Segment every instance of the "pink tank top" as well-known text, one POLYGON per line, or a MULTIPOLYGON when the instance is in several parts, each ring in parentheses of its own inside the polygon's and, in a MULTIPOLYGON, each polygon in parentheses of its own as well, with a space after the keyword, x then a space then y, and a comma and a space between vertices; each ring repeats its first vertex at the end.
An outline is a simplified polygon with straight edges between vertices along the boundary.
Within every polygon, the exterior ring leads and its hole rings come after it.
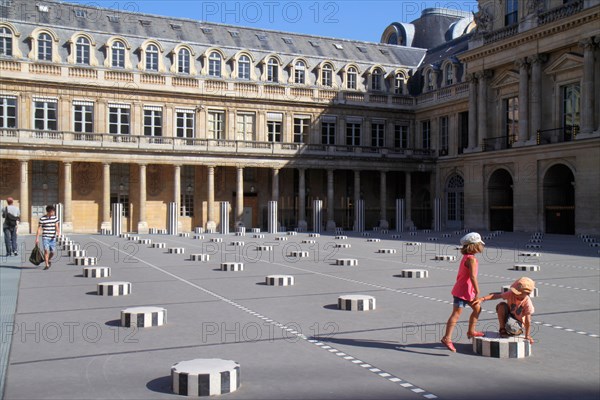
POLYGON ((478 270, 478 262, 474 255, 468 254, 469 255, 464 255, 461 261, 456 280, 456 282, 451 292, 453 296, 455 296, 468 301, 471 301, 475 299, 475 289, 471 280, 470 277, 471 274, 466 264, 467 259, 472 258, 474 262, 473 265, 474 275, 477 276, 478 270))

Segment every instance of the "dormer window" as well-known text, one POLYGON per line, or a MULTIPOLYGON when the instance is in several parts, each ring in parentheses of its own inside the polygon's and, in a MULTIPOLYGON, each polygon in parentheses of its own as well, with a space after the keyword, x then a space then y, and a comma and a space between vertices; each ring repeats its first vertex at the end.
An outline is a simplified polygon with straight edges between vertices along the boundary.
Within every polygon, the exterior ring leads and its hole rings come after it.
POLYGON ((400 73, 396 73, 398 74, 395 74, 394 83, 394 94, 403 94, 404 88, 404 75, 400 73))
POLYGON ((250 59, 247 55, 241 55, 238 61, 238 78, 244 80, 250 80, 250 68, 251 64, 250 59))
POLYGON ((518 0, 506 0, 505 22, 505 26, 507 26, 515 24, 518 22, 518 0))
POLYGON ((324 86, 331 87, 333 86, 333 67, 329 64, 324 64, 322 68, 321 84, 324 86))
POLYGON ((300 60, 295 63, 294 70, 294 83, 299 84, 305 84, 306 68, 306 64, 302 61, 300 60))
POLYGON ((117 40, 112 44, 111 49, 112 62, 111 64, 113 68, 125 68, 125 46, 122 42, 117 40))
POLYGON ((222 58, 220 54, 218 52, 214 51, 209 55, 208 62, 208 75, 212 77, 221 77, 221 68, 222 58))
POLYGON ((434 88, 434 76, 432 68, 427 71, 426 80, 427 78, 427 91, 432 91, 434 88))
POLYGON ((449 86, 454 84, 454 65, 450 63, 446 65, 445 72, 445 82, 446 86, 449 86))
POLYGON ((374 91, 381 91, 382 89, 382 81, 383 73, 381 69, 379 68, 375 68, 372 73, 372 78, 371 76, 372 84, 371 89, 374 91))
POLYGON ((349 89, 353 90, 357 89, 357 79, 358 73, 356 68, 354 67, 349 67, 347 73, 347 89, 349 89))
POLYGON ((278 61, 274 58, 273 57, 268 59, 267 66, 267 81, 270 82, 277 83, 279 80, 278 75, 279 65, 278 61))
POLYGON ((178 64, 177 69, 178 73, 186 74, 190 74, 190 54, 189 50, 185 48, 181 48, 178 53, 177 56, 177 60, 178 64))
POLYGON ((157 46, 153 44, 151 44, 146 47, 146 52, 145 56, 146 60, 146 70, 149 71, 158 72, 159 66, 159 50, 157 46))
POLYGON ((76 64, 86 65, 90 65, 90 41, 85 37, 81 36, 77 38, 75 47, 76 53, 76 64))
POLYGON ((43 61, 52 61, 52 37, 47 33, 41 33, 38 37, 38 60, 43 61))
POLYGON ((13 54, 13 32, 9 28, 5 27, 0 27, 0 56, 7 56, 11 57, 13 54))

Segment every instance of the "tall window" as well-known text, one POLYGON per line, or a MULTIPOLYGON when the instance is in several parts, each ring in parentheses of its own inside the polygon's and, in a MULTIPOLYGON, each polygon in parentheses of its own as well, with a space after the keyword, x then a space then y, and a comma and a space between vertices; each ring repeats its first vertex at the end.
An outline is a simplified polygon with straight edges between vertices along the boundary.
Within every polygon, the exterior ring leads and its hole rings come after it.
POLYGON ((299 84, 305 84, 306 64, 302 61, 297 61, 294 67, 294 83, 299 84))
POLYGON ((562 122, 565 135, 565 140, 572 140, 579 130, 580 124, 580 115, 581 93, 579 84, 570 84, 562 87, 562 122))
POLYGON ((178 62, 177 67, 178 73, 186 74, 190 74, 190 54, 189 50, 185 48, 181 48, 178 52, 177 59, 178 62))
POLYGON ((385 143, 385 123, 381 122, 373 122, 371 125, 371 140, 372 138, 371 147, 384 147, 385 143))
POLYGON ((372 82, 372 86, 371 89, 375 91, 381 91, 382 89, 382 81, 383 73, 381 69, 377 68, 373 71, 371 78, 372 82))
POLYGON ((448 116, 443 116, 439 118, 439 131, 440 155, 447 155, 449 146, 448 144, 449 140, 449 120, 448 116))
POLYGON ((81 36, 77 38, 75 47, 76 53, 76 64, 89 65, 90 63, 90 41, 85 37, 81 36))
POLYGON ((209 64, 209 70, 208 72, 209 76, 214 77, 221 77, 221 67, 222 59, 221 55, 217 52, 212 52, 209 56, 208 62, 209 64))
POLYGON ((512 97, 504 100, 504 106, 506 111, 505 120, 505 135, 509 143, 516 141, 519 135, 519 116, 518 112, 519 106, 518 97, 512 97))
POLYGON ((225 113, 217 111, 210 111, 208 114, 208 129, 209 137, 213 139, 221 140, 225 139, 225 113))
POLYGON ((57 100, 34 100, 34 129, 39 130, 46 130, 57 131, 57 100))
POLYGON ((0 96, 0 128, 17 128, 16 111, 16 97, 8 96, 0 96))
POLYGON ((434 88, 434 75, 432 70, 430 68, 427 72, 427 89, 428 91, 432 91, 434 88))
POLYGON ((430 149, 431 144, 430 140, 431 136, 431 131, 430 129, 431 127, 429 119, 421 122, 422 134, 422 149, 430 149))
POLYGON ((243 55, 239 58, 238 65, 238 78, 241 79, 246 80, 250 80, 250 65, 251 65, 249 56, 243 55))
POLYGON ((270 82, 277 83, 279 80, 278 71, 279 73, 279 65, 278 61, 274 58, 270 58, 267 63, 267 81, 270 82))
POLYGON ((336 120, 335 117, 324 117, 321 126, 321 143, 325 145, 334 145, 335 143, 336 120))
POLYGON ((310 121, 310 117, 306 116, 298 116, 294 118, 294 143, 308 143, 308 138, 310 121))
POLYGON ((190 217, 194 217, 194 194, 195 172, 195 166, 185 165, 181 169, 181 188, 182 188, 180 196, 180 216, 190 217))
POLYGON ((282 130, 283 114, 277 113, 267 113, 267 126, 268 142, 282 142, 282 130))
POLYGON ((355 67, 351 67, 348 69, 347 76, 347 89, 357 89, 357 79, 358 73, 357 75, 357 70, 355 67))
POLYGON ((145 106, 144 109, 144 135, 147 136, 158 137, 162 136, 162 108, 153 106, 145 106))
POLYGON ((43 61, 52 61, 52 40, 51 36, 47 33, 41 33, 38 37, 38 60, 43 61))
POLYGON ((446 78, 445 82, 446 86, 449 86, 453 84, 454 82, 454 68, 453 64, 450 63, 446 65, 445 72, 445 78, 446 78))
POLYGON ((396 124, 394 128, 394 147, 398 149, 407 149, 409 142, 408 138, 409 126, 396 124))
POLYGON ((505 22, 505 26, 507 26, 512 25, 518 22, 518 0, 506 0, 505 22))
POLYGON ((321 82, 323 86, 327 86, 329 87, 333 86, 333 69, 331 65, 329 64, 324 64, 322 70, 322 77, 321 82))
POLYGON ((110 168, 110 204, 119 203, 123 205, 123 217, 129 217, 129 206, 130 168, 129 164, 111 163, 110 168))
POLYGON ((354 122, 350 122, 346 124, 346 145, 353 146, 361 146, 361 124, 354 122))
POLYGON ((157 46, 153 44, 151 44, 146 47, 145 57, 146 55, 146 71, 152 71, 157 72, 159 67, 159 50, 157 46))
POLYGON ((111 47, 111 61, 112 67, 117 68, 125 68, 125 45, 120 41, 114 41, 111 47))
POLYGON ((250 113, 237 113, 237 140, 248 141, 252 141, 256 139, 254 134, 255 128, 255 115, 250 113))
POLYGON ((404 79, 404 75, 400 73, 395 74, 394 85, 394 93, 397 94, 403 94, 404 79))
POLYGON ((464 221, 464 179, 458 175, 453 175, 449 180, 447 186, 447 217, 448 221, 464 221))
POLYGON ((109 134, 115 134, 130 135, 130 106, 126 104, 114 104, 109 106, 109 134))
POLYGON ((0 55, 5 56, 12 56, 13 52, 12 53, 13 36, 12 31, 6 27, 2 27, 0 30, 0 55))
POLYGON ((179 138, 194 138, 195 118, 195 114, 194 110, 182 109, 176 109, 176 136, 179 138))
POLYGON ((93 117, 94 107, 92 102, 74 101, 73 104, 73 128, 74 132, 83 133, 93 133, 93 117))

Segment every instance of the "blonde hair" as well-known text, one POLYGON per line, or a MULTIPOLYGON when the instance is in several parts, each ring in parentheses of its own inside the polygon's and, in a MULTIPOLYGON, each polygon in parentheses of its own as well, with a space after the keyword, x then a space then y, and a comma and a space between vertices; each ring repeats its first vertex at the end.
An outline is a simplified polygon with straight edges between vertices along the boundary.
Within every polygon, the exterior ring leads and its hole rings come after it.
POLYGON ((483 250, 484 245, 483 244, 479 242, 480 243, 471 243, 463 245, 463 246, 460 251, 463 255, 481 253, 483 250))

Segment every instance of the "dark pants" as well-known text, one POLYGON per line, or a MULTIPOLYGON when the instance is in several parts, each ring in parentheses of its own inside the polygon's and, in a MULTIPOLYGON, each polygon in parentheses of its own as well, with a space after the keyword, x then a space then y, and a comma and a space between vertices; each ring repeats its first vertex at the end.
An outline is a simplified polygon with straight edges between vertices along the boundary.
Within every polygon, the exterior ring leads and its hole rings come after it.
POLYGON ((7 253, 7 257, 13 253, 17 252, 18 249, 17 244, 17 227, 12 227, 4 226, 3 228, 5 243, 7 253))

